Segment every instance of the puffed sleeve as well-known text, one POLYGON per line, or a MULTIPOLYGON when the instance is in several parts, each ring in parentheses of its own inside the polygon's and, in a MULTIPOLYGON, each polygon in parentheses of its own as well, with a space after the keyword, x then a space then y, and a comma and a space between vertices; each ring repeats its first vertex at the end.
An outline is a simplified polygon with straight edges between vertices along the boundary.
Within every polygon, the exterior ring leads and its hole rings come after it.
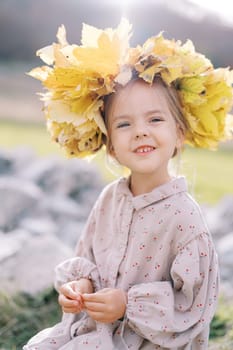
POLYGON ((88 219, 83 232, 78 242, 75 253, 75 257, 68 259, 58 265, 55 269, 55 280, 54 284, 56 289, 59 290, 60 286, 65 283, 83 278, 87 278, 91 280, 94 288, 94 290, 98 290, 100 287, 99 277, 98 270, 96 266, 94 257, 92 251, 92 244, 93 236, 95 232, 96 224, 95 215, 96 207, 94 207, 91 212, 88 219))
POLYGON ((168 348, 175 348, 189 343, 206 329, 210 323, 215 311, 216 307, 218 288, 218 266, 217 257, 211 240, 208 234, 201 234, 193 240, 185 245, 178 253, 172 263, 170 275, 171 275, 171 281, 161 281, 136 285, 131 288, 128 293, 128 302, 126 316, 128 325, 138 334, 155 344, 168 348))

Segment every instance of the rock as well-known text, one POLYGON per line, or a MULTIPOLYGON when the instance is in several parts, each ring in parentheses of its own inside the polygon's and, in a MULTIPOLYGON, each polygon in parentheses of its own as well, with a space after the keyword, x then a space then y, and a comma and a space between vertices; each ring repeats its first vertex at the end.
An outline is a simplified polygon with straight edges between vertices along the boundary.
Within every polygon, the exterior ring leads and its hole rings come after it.
POLYGON ((0 193, 1 203, 5 204, 1 206, 0 217, 0 228, 4 231, 9 231, 17 227, 17 223, 20 217, 37 204, 39 200, 43 197, 43 194, 39 187, 32 183, 27 181, 12 177, 0 177, 0 193))
POLYGON ((219 239, 225 235, 232 231, 233 223, 233 196, 229 195, 229 196, 222 197, 224 198, 215 206, 210 208, 205 208, 204 211, 206 220, 209 228, 212 234, 216 240, 219 239))
POLYGON ((58 218, 58 225, 59 229, 57 235, 60 240, 64 243, 68 245, 74 250, 75 247, 77 243, 85 225, 86 221, 70 220, 65 220, 64 218, 60 218, 59 220, 58 218))
POLYGON ((5 151, 0 151, 0 174, 3 175, 11 173, 13 166, 12 160, 10 158, 5 151))
POLYGON ((21 146, 17 148, 12 151, 6 150, 0 150, 0 176, 5 175, 10 175, 13 173, 17 173, 18 169, 23 169, 26 164, 29 164, 35 157, 35 153, 30 148, 21 146))
POLYGON ((56 234, 58 233, 58 228, 54 221, 50 218, 42 217, 34 217, 36 218, 30 217, 26 217, 28 218, 23 218, 19 223, 19 227, 28 231, 32 234, 35 235, 45 235, 49 233, 56 234))
POLYGON ((103 187, 103 183, 101 179, 98 175, 95 167, 82 160, 76 159, 67 159, 62 161, 61 159, 54 157, 45 158, 39 159, 35 161, 27 167, 18 173, 19 177, 32 181, 39 185, 46 193, 54 193, 54 194, 67 196, 79 201, 80 193, 91 188, 97 188, 101 189, 103 187))
POLYGON ((233 286, 231 282, 226 280, 223 280, 222 278, 220 285, 220 294, 222 297, 223 295, 225 300, 231 303, 232 302, 233 294, 233 286))
POLYGON ((24 146, 20 146, 16 148, 13 151, 9 152, 11 161, 12 161, 12 170, 15 175, 20 171, 26 167, 27 167, 27 165, 32 163, 36 158, 36 156, 35 151, 28 147, 24 146))
POLYGON ((69 182, 69 189, 67 195, 74 200, 78 202, 82 209, 82 213, 86 219, 90 212, 90 211, 94 204, 98 196, 104 185, 102 180, 96 169, 93 165, 89 164, 86 165, 83 161, 76 162, 76 160, 74 159, 69 160, 67 170, 69 171, 71 178, 69 182))
POLYGON ((73 251, 64 244, 57 238, 55 236, 48 233, 47 235, 39 236, 31 236, 24 242, 23 249, 17 250, 14 255, 11 256, 1 262, 0 276, 1 284, 1 289, 11 294, 19 292, 25 292, 34 295, 53 285, 54 275, 54 267, 63 260, 72 256, 73 251))
POLYGON ((12 231, 10 235, 7 235, 1 232, 0 235, 1 248, 0 251, 0 263, 9 258, 12 258, 16 253, 20 251, 27 240, 30 236, 30 234, 26 231, 18 229, 19 230, 12 231))
MULTIPOLYGON (((62 160, 57 157, 51 156, 44 158, 35 158, 34 161, 28 163, 27 166, 23 167, 18 171, 17 176, 23 179, 25 179, 37 184, 41 187, 43 188, 43 182, 46 181, 46 178, 50 179, 53 175, 53 173, 58 173, 62 163, 62 160)), ((45 190, 49 190, 50 193, 50 188, 45 188, 45 190)))
POLYGON ((59 195, 46 195, 38 204, 38 206, 34 209, 37 211, 42 212, 46 212, 55 220, 56 220, 60 217, 65 217, 67 220, 72 219, 82 219, 86 218, 86 213, 83 213, 83 211, 82 207, 79 203, 68 197, 63 196, 59 195))
POLYGON ((233 232, 218 240, 217 249, 219 255, 220 269, 222 279, 226 281, 230 281, 233 286, 233 277, 232 273, 233 261, 233 253, 232 255, 233 249, 233 232))
POLYGON ((22 148, 17 150, 0 152, 0 196, 2 204, 0 214, 0 274, 1 288, 11 293, 19 292, 36 293, 51 285, 54 277, 53 267, 73 254, 76 245, 85 224, 90 211, 103 186, 103 183, 94 166, 84 161, 76 159, 66 160, 52 156, 45 158, 38 158, 30 149, 22 148))
POLYGON ((29 230, 33 234, 46 234, 46 232, 50 232, 54 234, 64 243, 74 248, 79 236, 78 228, 84 224, 87 218, 89 211, 88 211, 72 199, 71 198, 59 195, 53 195, 49 194, 49 195, 43 197, 28 213, 27 217, 22 217, 18 223, 18 227, 29 230))

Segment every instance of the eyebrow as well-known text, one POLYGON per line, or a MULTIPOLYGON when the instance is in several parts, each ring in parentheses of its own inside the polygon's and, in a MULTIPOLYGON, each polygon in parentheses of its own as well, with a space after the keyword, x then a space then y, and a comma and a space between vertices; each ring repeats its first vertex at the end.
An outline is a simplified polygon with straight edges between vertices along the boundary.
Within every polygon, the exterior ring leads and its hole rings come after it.
MULTIPOLYGON (((144 116, 147 116, 153 114, 163 114, 165 113, 161 110, 157 109, 155 110, 149 110, 144 113, 144 116)), ((126 119, 126 118, 130 118, 131 117, 130 113, 129 115, 125 114, 126 115, 118 115, 113 118, 113 122, 117 120, 126 119)))

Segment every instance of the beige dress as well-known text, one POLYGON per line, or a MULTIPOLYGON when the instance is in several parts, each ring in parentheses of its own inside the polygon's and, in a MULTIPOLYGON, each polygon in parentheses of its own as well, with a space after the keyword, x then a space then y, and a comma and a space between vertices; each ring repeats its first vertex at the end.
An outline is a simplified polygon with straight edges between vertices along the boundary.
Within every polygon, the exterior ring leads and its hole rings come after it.
POLYGON ((218 291, 218 265, 216 253, 209 233, 199 207, 187 192, 185 178, 176 178, 146 194, 133 197, 128 186, 128 180, 123 178, 109 185, 103 190, 90 215, 85 229, 77 245, 77 256, 62 263, 56 269, 56 289, 65 282, 85 277, 91 278, 96 290, 104 288, 123 288, 128 294, 128 302, 124 319, 110 324, 95 322, 85 313, 77 315, 64 314, 62 322, 39 333, 24 346, 23 350, 95 350, 122 350, 126 349, 137 350, 167 349, 180 350, 202 350, 208 348, 209 325, 215 311, 218 291))

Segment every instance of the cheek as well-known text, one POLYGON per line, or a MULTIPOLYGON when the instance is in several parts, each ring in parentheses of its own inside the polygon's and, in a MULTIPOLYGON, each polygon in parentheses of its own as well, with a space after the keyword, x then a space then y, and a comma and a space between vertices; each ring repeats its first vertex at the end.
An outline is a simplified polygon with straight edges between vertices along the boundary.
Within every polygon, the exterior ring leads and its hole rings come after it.
POLYGON ((157 135, 164 143, 171 144, 176 144, 176 143, 178 139, 178 135, 175 129, 174 130, 173 126, 172 126, 165 129, 160 129, 157 135))
POLYGON ((122 137, 122 136, 118 134, 120 133, 115 130, 111 130, 111 134, 108 136, 110 136, 109 139, 111 141, 109 141, 113 148, 114 149, 120 148, 119 147, 120 143, 121 145, 120 141, 122 137))
POLYGON ((112 145, 112 149, 111 153, 110 153, 112 157, 113 157, 120 163, 122 162, 126 153, 126 148, 127 148, 125 140, 124 140, 121 138, 114 137, 111 139, 112 145))

